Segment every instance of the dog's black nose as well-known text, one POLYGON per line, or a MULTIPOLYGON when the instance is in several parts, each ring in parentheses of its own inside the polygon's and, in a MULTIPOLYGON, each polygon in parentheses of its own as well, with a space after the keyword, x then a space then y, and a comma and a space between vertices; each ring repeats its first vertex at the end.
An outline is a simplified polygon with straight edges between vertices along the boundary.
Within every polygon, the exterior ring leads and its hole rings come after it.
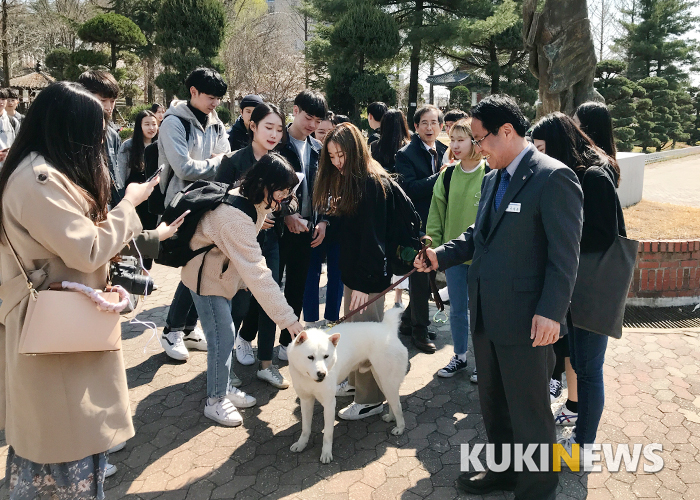
POLYGON ((317 373, 318 380, 320 381, 324 379, 327 373, 319 371, 317 373))

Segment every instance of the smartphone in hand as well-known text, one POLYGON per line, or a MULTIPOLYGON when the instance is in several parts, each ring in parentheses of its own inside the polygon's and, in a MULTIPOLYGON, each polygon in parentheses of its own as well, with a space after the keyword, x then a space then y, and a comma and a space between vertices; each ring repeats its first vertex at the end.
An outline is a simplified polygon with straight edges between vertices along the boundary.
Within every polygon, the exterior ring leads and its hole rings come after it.
POLYGON ((159 175, 163 171, 164 167, 164 165, 161 165, 156 171, 156 172, 147 179, 146 182, 147 183, 151 182, 151 181, 159 175))

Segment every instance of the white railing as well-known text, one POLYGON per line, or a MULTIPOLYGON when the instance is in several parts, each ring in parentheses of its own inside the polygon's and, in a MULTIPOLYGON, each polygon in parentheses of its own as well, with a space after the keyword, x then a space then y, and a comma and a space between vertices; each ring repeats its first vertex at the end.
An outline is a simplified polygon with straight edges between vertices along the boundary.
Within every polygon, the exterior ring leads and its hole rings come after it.
POLYGON ((645 156, 645 164, 648 164, 661 161, 668 159, 682 157, 695 154, 700 154, 700 146, 671 150, 647 154, 645 156))

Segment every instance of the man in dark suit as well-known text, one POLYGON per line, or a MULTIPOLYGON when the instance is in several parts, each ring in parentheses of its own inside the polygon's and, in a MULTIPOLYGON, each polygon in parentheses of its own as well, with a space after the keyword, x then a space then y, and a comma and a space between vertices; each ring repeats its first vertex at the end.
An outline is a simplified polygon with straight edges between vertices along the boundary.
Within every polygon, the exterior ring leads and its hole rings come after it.
MULTIPOLYGON (((559 338, 561 325, 565 320, 577 272, 583 213, 581 188, 573 171, 554 159, 540 153, 524 139, 529 124, 511 97, 494 95, 482 100, 472 111, 473 144, 487 157, 493 170, 483 179, 481 199, 475 223, 461 236, 428 253, 430 267, 416 259, 416 267, 423 271, 448 267, 472 259, 468 280, 473 343, 479 379, 479 396, 489 442, 495 444, 498 453, 504 444, 555 443, 555 428, 550 408, 549 381, 553 365, 552 344, 559 338)), ((506 472, 464 473, 458 478, 458 486, 470 493, 481 494, 496 490, 515 490, 516 500, 554 500, 558 479, 555 472, 524 472, 517 474, 512 469, 506 472)), ((500 463, 501 457, 497 452, 496 463, 500 463)), ((533 459, 540 464, 537 452, 533 459)))
MULTIPOLYGON (((400 177, 402 187, 413 203, 421 219, 421 230, 424 234, 433 192, 433 188, 442 166, 441 161, 447 148, 443 143, 437 140, 443 124, 443 115, 436 106, 426 105, 416 110, 414 116, 415 134, 411 137, 411 142, 396 153, 395 171, 400 177)), ((428 327, 430 323, 428 302, 430 295, 428 275, 414 274, 409 279, 409 291, 410 301, 401 319, 400 333, 412 335, 414 345, 423 352, 432 353, 436 351, 435 345, 428 336, 428 327)))

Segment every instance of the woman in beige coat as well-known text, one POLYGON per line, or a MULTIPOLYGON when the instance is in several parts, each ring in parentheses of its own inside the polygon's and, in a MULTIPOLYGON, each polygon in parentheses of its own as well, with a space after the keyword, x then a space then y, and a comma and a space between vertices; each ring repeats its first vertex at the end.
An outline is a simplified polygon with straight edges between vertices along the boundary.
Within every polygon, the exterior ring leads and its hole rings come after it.
POLYGON ((134 207, 147 199, 158 179, 146 184, 132 184, 121 202, 108 213, 110 188, 109 176, 102 152, 104 120, 100 102, 77 84, 62 82, 52 85, 40 93, 28 111, 22 127, 0 174, 0 268, 2 277, 0 319, 5 331, 0 337, 4 398, 0 398, 0 423, 4 424, 8 444, 7 477, 11 499, 50 498, 64 499, 105 498, 102 490, 107 449, 134 436, 124 363, 121 352, 76 353, 60 355, 25 356, 18 353, 18 345, 30 297, 22 273, 8 243, 8 238, 37 290, 45 290, 51 282, 73 281, 98 289, 106 286, 109 259, 118 253, 142 228, 134 207))

